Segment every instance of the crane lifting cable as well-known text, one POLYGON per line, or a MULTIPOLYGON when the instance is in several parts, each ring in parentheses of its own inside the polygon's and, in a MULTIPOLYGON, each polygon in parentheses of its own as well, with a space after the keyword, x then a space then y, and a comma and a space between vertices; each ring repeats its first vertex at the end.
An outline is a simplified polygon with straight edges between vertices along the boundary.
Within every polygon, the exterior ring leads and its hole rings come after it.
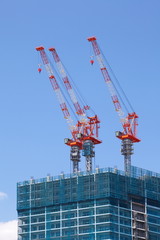
MULTIPOLYGON (((129 107, 132 111, 133 112, 135 112, 132 105, 123 89, 118 80, 118 79, 115 74, 109 63, 105 57, 102 51, 101 52, 103 57, 108 66, 108 68, 110 72, 115 80, 117 84, 117 85, 121 92, 124 97, 124 98, 126 101, 126 103, 125 102, 123 99, 123 97, 121 97, 121 95, 117 89, 117 92, 119 97, 121 101, 127 112, 128 113, 131 111, 128 110, 127 103, 126 105, 127 102, 129 107)), ((112 79, 112 82, 114 85, 113 81, 112 79)))
POLYGON ((69 115, 72 115, 72 119, 74 115, 74 119, 77 123, 79 120, 78 115, 76 113, 73 106, 72 102, 70 101, 70 97, 69 99, 67 95, 66 97, 66 90, 64 86, 64 84, 59 75, 57 71, 51 61, 49 60, 51 66, 53 71, 54 71, 54 75, 59 85, 59 87, 61 90, 61 91, 66 103, 67 103, 68 109, 70 109, 70 114, 71 112, 73 113, 69 115))
POLYGON ((51 52, 58 70, 59 72, 59 76, 66 88, 68 95, 72 102, 75 107, 76 113, 77 114, 80 116, 85 116, 85 118, 91 116, 96 115, 95 111, 87 103, 84 97, 73 80, 72 79, 71 75, 69 73, 63 63, 59 57, 55 48, 49 48, 50 53, 51 52), (77 104, 78 106, 80 111, 77 111, 77 104), (70 91, 69 89, 68 87, 70 87, 70 91), (81 111, 82 113, 82 114, 80 113, 81 111))
MULTIPOLYGON (((87 120, 87 116, 86 109, 89 109, 88 105, 83 105, 83 104, 80 98, 78 100, 78 93, 76 96, 75 90, 73 84, 73 80, 71 84, 71 78, 68 73, 64 65, 60 59, 60 58, 55 48, 49 48, 49 50, 52 54, 53 58, 55 62, 59 73, 61 78, 62 78, 63 82, 65 86, 69 96, 74 106, 76 113, 81 119, 86 120, 87 120)), ((77 90, 76 92, 78 92, 77 90)))
POLYGON ((87 104, 86 100, 80 91, 80 90, 72 79, 71 75, 70 75, 66 69, 65 67, 65 69, 66 73, 71 83, 72 87, 74 90, 76 95, 79 100, 79 103, 83 106, 83 110, 85 111, 86 116, 87 116, 91 115, 89 114, 94 115, 92 114, 96 115, 94 110, 92 109, 90 105, 87 104))

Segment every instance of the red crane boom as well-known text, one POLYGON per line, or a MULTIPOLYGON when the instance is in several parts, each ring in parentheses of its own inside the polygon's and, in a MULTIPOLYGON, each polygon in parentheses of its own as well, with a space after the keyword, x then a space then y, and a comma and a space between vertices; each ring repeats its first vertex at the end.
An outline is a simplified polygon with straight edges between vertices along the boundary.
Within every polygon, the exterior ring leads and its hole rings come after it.
POLYGON ((64 99, 64 97, 58 83, 54 75, 53 71, 46 54, 44 48, 45 47, 37 47, 36 50, 39 51, 44 65, 48 74, 48 76, 54 91, 55 92, 60 105, 60 107, 63 113, 65 119, 66 119, 72 134, 73 138, 75 138, 75 137, 72 130, 74 130, 76 128, 74 124, 68 109, 66 103, 64 99))
MULTIPOLYGON (((83 108, 81 108, 80 103, 79 103, 75 93, 70 82, 65 70, 65 69, 59 57, 55 48, 49 48, 49 52, 50 50, 52 54, 56 64, 59 72, 61 76, 65 86, 68 92, 72 102, 75 108, 77 114, 84 117, 86 115, 83 108)), ((89 106, 85 106, 86 108, 89 106)))

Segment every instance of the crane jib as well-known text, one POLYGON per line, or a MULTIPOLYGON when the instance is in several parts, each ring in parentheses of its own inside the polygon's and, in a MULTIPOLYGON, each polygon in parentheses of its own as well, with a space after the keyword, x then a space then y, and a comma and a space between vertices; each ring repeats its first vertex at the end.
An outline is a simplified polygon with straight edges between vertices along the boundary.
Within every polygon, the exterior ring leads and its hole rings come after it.
MULTIPOLYGON (((95 55, 97 60, 104 79, 108 87, 115 109, 119 116, 123 127, 123 134, 118 136, 121 140, 123 135, 124 136, 132 141, 136 142, 141 141, 136 137, 137 131, 137 125, 138 127, 137 120, 138 116, 134 113, 130 114, 130 113, 125 117, 124 118, 125 115, 123 111, 121 106, 120 101, 121 99, 121 103, 126 107, 123 100, 114 83, 115 82, 112 82, 111 78, 107 70, 106 65, 102 56, 102 54, 95 37, 92 37, 88 38, 88 41, 91 42, 95 55)), ((131 105, 128 100, 122 88, 120 88, 126 100, 130 107, 131 107, 131 105)), ((111 72, 113 73, 113 72, 110 67, 111 72)))

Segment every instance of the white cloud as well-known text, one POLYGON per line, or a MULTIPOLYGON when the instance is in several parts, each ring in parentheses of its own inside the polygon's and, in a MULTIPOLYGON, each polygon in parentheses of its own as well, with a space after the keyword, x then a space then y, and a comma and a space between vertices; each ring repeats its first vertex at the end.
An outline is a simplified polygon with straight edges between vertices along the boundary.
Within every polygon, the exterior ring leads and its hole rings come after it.
POLYGON ((0 240, 17 240, 17 220, 12 220, 14 221, 4 222, 0 222, 0 240))
POLYGON ((3 192, 0 192, 0 200, 7 198, 7 194, 3 192))

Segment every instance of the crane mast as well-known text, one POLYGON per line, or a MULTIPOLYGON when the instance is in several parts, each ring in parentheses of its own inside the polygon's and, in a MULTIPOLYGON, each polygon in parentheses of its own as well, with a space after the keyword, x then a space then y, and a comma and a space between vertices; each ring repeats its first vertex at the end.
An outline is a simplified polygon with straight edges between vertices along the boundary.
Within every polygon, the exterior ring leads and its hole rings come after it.
POLYGON ((118 97, 117 91, 112 81, 106 66, 101 52, 95 37, 91 37, 87 39, 89 40, 87 41, 91 42, 94 52, 104 79, 108 87, 111 97, 112 101, 114 105, 115 109, 119 116, 121 124, 122 124, 123 130, 122 132, 118 131, 116 133, 116 137, 122 140, 121 148, 121 152, 124 157, 124 165, 125 171, 127 175, 130 175, 131 167, 131 156, 133 153, 133 143, 138 142, 141 140, 137 138, 137 128, 138 124, 137 122, 138 116, 135 112, 131 113, 128 113, 127 117, 122 109, 120 101, 118 97))
POLYGON ((84 111, 89 110, 89 109, 88 105, 81 107, 81 105, 78 100, 71 83, 63 65, 57 52, 55 48, 49 48, 49 50, 52 54, 54 60, 57 66, 60 75, 62 79, 68 93, 70 97, 72 103, 75 109, 75 113, 76 113, 79 119, 78 125, 81 129, 81 125, 84 126, 83 129, 83 133, 77 135, 79 139, 82 143, 82 155, 85 156, 86 160, 86 171, 88 171, 88 172, 92 170, 92 159, 95 155, 94 146, 96 144, 102 143, 101 142, 98 138, 98 133, 99 125, 100 121, 98 119, 97 115, 96 115, 92 117, 87 117, 86 112, 84 111))
POLYGON ((68 145, 71 146, 71 154, 70 152, 71 159, 73 163, 73 172, 75 173, 79 171, 80 153, 80 149, 82 149, 82 144, 80 140, 78 138, 77 140, 77 135, 79 132, 79 128, 78 124, 75 125, 72 118, 70 114, 62 92, 56 79, 54 75, 54 73, 50 63, 44 49, 44 47, 40 46, 42 47, 37 47, 36 50, 39 51, 44 65, 48 74, 48 76, 54 91, 56 95, 65 119, 66 119, 67 123, 72 135, 72 139, 69 139, 68 141, 68 145))

